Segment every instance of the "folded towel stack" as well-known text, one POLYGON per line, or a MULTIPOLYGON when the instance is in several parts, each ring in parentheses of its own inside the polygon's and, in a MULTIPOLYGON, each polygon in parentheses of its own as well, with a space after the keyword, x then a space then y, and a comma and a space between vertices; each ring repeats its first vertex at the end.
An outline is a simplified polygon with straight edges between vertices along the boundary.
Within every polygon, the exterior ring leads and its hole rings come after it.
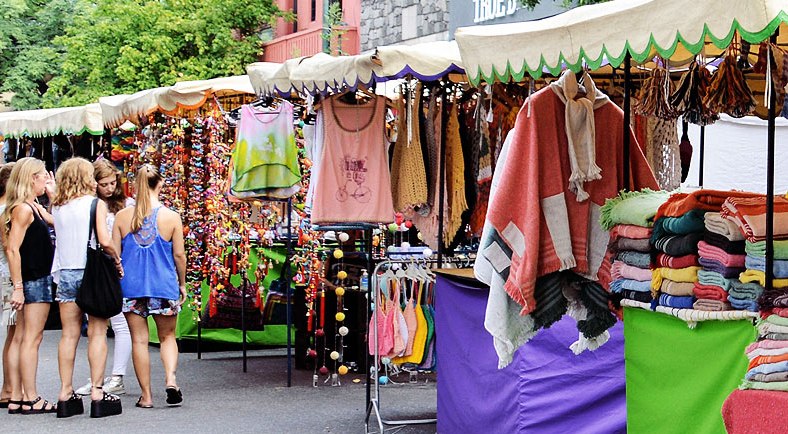
POLYGON ((788 391, 788 308, 776 308, 769 311, 763 311, 757 325, 759 337, 757 341, 749 345, 745 351, 749 361, 748 369, 740 389, 775 390, 788 391))

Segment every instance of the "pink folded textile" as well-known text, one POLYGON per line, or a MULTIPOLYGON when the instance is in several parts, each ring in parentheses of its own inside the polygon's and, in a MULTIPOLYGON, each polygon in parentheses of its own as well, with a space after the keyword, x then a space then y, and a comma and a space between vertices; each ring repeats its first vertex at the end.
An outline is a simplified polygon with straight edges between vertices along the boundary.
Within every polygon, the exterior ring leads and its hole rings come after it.
POLYGON ((780 307, 776 307, 772 309, 772 313, 781 317, 788 317, 788 308, 780 307))
POLYGON ((760 348, 771 349, 784 348, 788 348, 788 340, 771 340, 767 339, 752 343, 747 347, 745 351, 748 352, 754 351, 756 349, 760 348))
POLYGON ((694 254, 682 256, 677 257, 668 255, 664 253, 659 253, 657 256, 657 263, 659 267, 664 267, 677 269, 689 267, 694 266, 698 266, 698 262, 699 256, 694 254))
MULTIPOLYGON (((763 194, 755 197, 743 198, 730 197, 725 200, 720 211, 721 216, 736 223, 748 241, 753 242, 764 241, 766 231, 766 198, 763 194)), ((788 237, 788 199, 782 196, 774 196, 774 238, 779 239, 788 237)))
POLYGON ((692 296, 693 294, 694 284, 686 282, 677 282, 667 279, 663 279, 659 290, 663 293, 674 296, 692 296))
POLYGON ((650 238, 652 233, 652 229, 650 228, 633 225, 620 224, 613 227, 610 232, 610 237, 612 241, 620 237, 635 239, 646 239, 650 238))
POLYGON ((751 351, 746 351, 747 358, 751 360, 759 356, 780 356, 788 354, 788 348, 757 348, 751 351))
POLYGON ((699 299, 706 299, 724 301, 728 301, 728 295, 726 291, 722 288, 718 286, 712 285, 704 285, 696 282, 694 285, 693 292, 695 296, 699 299))
POLYGON ((616 280, 621 278, 639 281, 651 281, 652 277, 652 273, 650 269, 644 269, 635 267, 627 264, 621 261, 614 261, 611 267, 611 279, 616 280))
POLYGON ((744 267, 745 259, 746 254, 737 255, 731 254, 718 247, 709 244, 705 241, 701 240, 698 244, 698 253, 701 258, 711 259, 715 260, 728 268, 744 267))
POLYGON ((703 299, 697 299, 693 304, 693 309, 697 310, 710 311, 719 311, 732 310, 731 304, 719 300, 703 299))

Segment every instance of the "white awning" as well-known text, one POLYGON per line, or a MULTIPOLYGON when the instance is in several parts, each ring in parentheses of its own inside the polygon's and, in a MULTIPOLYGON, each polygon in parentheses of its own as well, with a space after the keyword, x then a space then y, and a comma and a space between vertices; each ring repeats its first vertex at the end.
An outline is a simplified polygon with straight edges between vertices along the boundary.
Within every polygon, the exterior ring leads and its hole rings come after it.
POLYGON ((668 58, 688 52, 692 55, 700 53, 707 42, 721 48, 728 46, 736 31, 748 42, 758 43, 767 39, 781 23, 788 22, 788 0, 617 0, 609 2, 576 8, 559 15, 536 21, 496 25, 457 28, 455 35, 470 82, 516 79, 520 81, 526 73, 538 78, 545 70, 557 75, 564 66, 577 70, 585 64, 594 70, 606 62, 619 67, 628 51, 635 62, 640 63, 656 55, 668 58))
POLYGON ((299 57, 300 58, 289 59, 282 63, 266 62, 253 63, 247 66, 247 73, 256 94, 260 95, 264 94, 268 95, 277 94, 288 95, 294 90, 290 77, 291 71, 305 58, 299 57))
POLYGON ((96 135, 102 134, 104 129, 100 104, 90 104, 83 106, 8 112, 0 113, 0 133, 8 137, 19 137, 23 136, 40 137, 53 136, 61 133, 68 134, 81 134, 85 132, 96 135))

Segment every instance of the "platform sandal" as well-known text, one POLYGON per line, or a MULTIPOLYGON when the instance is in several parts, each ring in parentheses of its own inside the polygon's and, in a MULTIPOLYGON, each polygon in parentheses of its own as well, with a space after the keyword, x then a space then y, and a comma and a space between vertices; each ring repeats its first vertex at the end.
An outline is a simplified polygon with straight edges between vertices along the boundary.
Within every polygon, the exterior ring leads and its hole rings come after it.
POLYGON ((83 402, 81 396, 72 391, 71 396, 66 400, 58 401, 57 406, 57 418, 65 418, 77 415, 84 414, 84 407, 83 402))
MULTIPOLYGON (((90 418, 99 418, 122 414, 122 407, 120 398, 117 396, 103 391, 103 397, 99 400, 91 400, 91 411, 90 418)), ((99 390, 103 387, 101 386, 93 386, 99 390)))
POLYGON ((20 414, 27 415, 57 413, 57 405, 51 406, 51 404, 40 396, 38 396, 35 400, 23 403, 21 408, 22 408, 20 414), (43 404, 41 408, 37 409, 33 407, 43 399, 43 404), (28 407, 29 405, 30 409, 24 409, 23 407, 28 407))
POLYGON ((30 402, 21 400, 9 400, 8 405, 9 403, 8 414, 21 414, 23 405, 30 405, 30 402), (19 407, 15 408, 10 408, 10 405, 16 405, 19 407))

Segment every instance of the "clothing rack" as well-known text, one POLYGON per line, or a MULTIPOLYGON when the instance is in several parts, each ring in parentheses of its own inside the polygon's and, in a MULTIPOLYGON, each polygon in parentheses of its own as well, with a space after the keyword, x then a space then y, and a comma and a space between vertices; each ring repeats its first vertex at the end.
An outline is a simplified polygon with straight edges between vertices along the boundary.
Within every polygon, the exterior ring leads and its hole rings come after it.
MULTIPOLYGON (((374 420, 380 434, 384 433, 384 425, 398 425, 396 426, 427 424, 432 424, 437 422, 437 418, 397 420, 393 420, 385 419, 381 413, 380 396, 379 368, 381 360, 381 355, 378 349, 378 329, 374 326, 374 331, 370 331, 374 344, 374 364, 368 368, 369 376, 367 382, 368 390, 373 382, 374 384, 374 396, 367 396, 367 405, 365 421, 365 433, 370 434, 370 420, 374 412, 374 420)), ((423 264, 429 260, 414 254, 410 259, 387 259, 381 262, 376 265, 372 274, 370 274, 370 290, 374 292, 374 304, 375 308, 372 313, 372 318, 374 318, 374 323, 377 324, 378 312, 377 306, 381 304, 378 274, 382 269, 396 264, 405 265, 423 264)), ((369 324, 369 315, 367 321, 369 324)))
MULTIPOLYGON (((269 202, 286 202, 287 206, 287 238, 285 243, 286 249, 286 255, 282 272, 283 274, 282 278, 288 283, 287 288, 286 316, 287 338, 287 387, 291 387, 292 383, 292 338, 291 334, 292 326, 292 317, 290 281, 290 258, 293 252, 292 239, 292 198, 285 199, 265 199, 269 202)), ((247 328, 245 312, 248 284, 247 270, 240 270, 242 282, 241 326, 242 338, 242 372, 247 373, 247 328)), ((197 347, 198 359, 202 358, 201 346, 202 334, 202 321, 198 318, 197 327, 197 347)))

